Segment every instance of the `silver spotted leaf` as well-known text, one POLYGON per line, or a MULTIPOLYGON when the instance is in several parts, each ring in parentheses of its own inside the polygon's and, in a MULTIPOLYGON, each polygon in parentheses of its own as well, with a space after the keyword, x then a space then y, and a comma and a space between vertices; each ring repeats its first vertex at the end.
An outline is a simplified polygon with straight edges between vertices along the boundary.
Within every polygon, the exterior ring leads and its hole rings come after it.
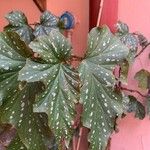
POLYGON ((91 150, 105 150, 108 140, 110 135, 114 129, 115 123, 115 118, 123 113, 122 94, 116 93, 113 90, 113 88, 115 81, 113 74, 114 67, 126 58, 128 54, 128 48, 123 44, 121 42, 117 37, 112 34, 107 26, 102 27, 104 28, 95 27, 97 28, 92 29, 89 35, 88 43, 88 47, 85 59, 81 63, 79 67, 79 71, 81 79, 81 97, 80 102, 82 102, 84 107, 83 117, 83 125, 90 128, 90 132, 89 139, 91 143, 91 150))
POLYGON ((11 97, 16 91, 16 85, 17 87, 19 82, 17 81, 18 75, 18 73, 23 66, 24 66, 26 62, 26 58, 30 57, 32 54, 32 53, 31 49, 27 47, 25 43, 22 41, 17 33, 9 32, 2 32, 4 33, 0 33, 0 105, 2 105, 3 99, 7 96, 11 97))
POLYGON ((9 13, 4 17, 8 20, 9 24, 3 29, 6 31, 13 31, 19 34, 22 39, 23 40, 28 44, 34 39, 33 30, 29 25, 26 17, 21 11, 13 11, 9 13))
POLYGON ((129 29, 128 25, 120 21, 118 21, 116 25, 117 31, 118 34, 121 35, 129 33, 129 29))
POLYGON ((40 23, 39 23, 36 25, 33 33, 35 36, 36 37, 44 35, 48 35, 52 29, 57 29, 58 31, 58 21, 59 21, 58 17, 57 17, 50 12, 49 11, 45 11, 41 16, 40 19, 40 23))
POLYGON ((125 45, 130 49, 129 54, 127 60, 128 60, 130 64, 134 61, 134 58, 137 52, 138 46, 139 41, 138 40, 134 34, 133 33, 129 33, 129 29, 128 25, 119 21, 117 24, 117 32, 116 34, 125 45))
POLYGON ((58 141, 60 141, 62 138, 69 139, 72 133, 71 124, 73 120, 74 116, 74 106, 77 101, 78 97, 78 89, 79 85, 78 80, 78 73, 68 65, 64 63, 70 58, 71 52, 71 45, 63 35, 57 31, 52 30, 48 36, 44 36, 38 37, 38 39, 32 42, 31 42, 30 46, 34 52, 39 54, 39 56, 42 60, 41 62, 37 62, 28 60, 24 68, 20 71, 19 76, 19 80, 24 81, 30 82, 39 81, 44 81, 46 88, 45 92, 38 96, 34 109, 37 112, 46 112, 48 116, 49 121, 49 125, 54 132, 58 141))
POLYGON ((5 103, 3 105, 0 109, 0 116, 1 122, 6 123, 8 123, 14 126, 17 130, 18 135, 23 144, 27 147, 28 150, 46 150, 51 149, 55 147, 55 139, 53 135, 48 126, 47 117, 47 115, 43 113, 34 113, 33 110, 33 105, 35 98, 36 95, 38 91, 37 86, 36 84, 40 84, 38 83, 30 83, 30 84, 23 85, 25 86, 20 90, 16 90, 18 91, 11 97, 6 97, 5 103))
POLYGON ((129 100, 127 112, 132 113, 130 112, 135 112, 135 117, 140 119, 144 119, 146 112, 145 113, 145 108, 142 103, 138 101, 135 97, 131 96, 129 96, 130 102, 129 100))
POLYGON ((130 33, 127 34, 122 36, 121 35, 120 39, 130 50, 127 60, 128 60, 130 64, 133 62, 138 49, 138 41, 135 35, 134 35, 130 33))

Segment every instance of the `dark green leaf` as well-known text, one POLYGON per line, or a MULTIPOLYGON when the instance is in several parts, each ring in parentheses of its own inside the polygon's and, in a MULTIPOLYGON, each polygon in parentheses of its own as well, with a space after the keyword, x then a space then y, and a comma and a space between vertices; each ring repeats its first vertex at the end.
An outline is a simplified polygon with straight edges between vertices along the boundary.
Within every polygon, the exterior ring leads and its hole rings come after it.
POLYGON ((146 100, 146 107, 147 113, 150 117, 150 92, 149 94, 150 90, 148 93, 148 96, 146 100))
POLYGON ((34 110, 38 112, 45 112, 48 114, 49 124, 52 129, 53 129, 57 139, 59 140, 64 137, 64 138, 69 139, 71 134, 71 123, 74 117, 74 103, 77 102, 78 96, 78 73, 73 69, 69 66, 63 63, 68 60, 71 54, 71 47, 69 43, 63 35, 53 29, 48 36, 44 36, 40 37, 35 41, 30 44, 30 46, 34 52, 38 53, 43 60, 41 63, 35 62, 28 60, 25 67, 20 71, 19 76, 19 80, 23 81, 32 82, 41 80, 45 82, 46 88, 45 92, 40 95, 37 100, 34 110))
POLYGON ((128 47, 130 50, 127 60, 130 62, 128 63, 132 63, 134 59, 137 52, 138 46, 138 41, 136 37, 132 34, 129 33, 120 37, 121 41, 127 46, 128 46, 128 47))
MULTIPOLYGON (((0 97, 2 101, 1 102, 2 105, 0 109, 0 113, 1 121, 4 123, 9 123, 16 127, 19 137, 29 150, 33 150, 33 147, 36 147, 36 150, 46 149, 46 147, 52 148, 50 147, 54 145, 49 141, 47 139, 51 140, 50 135, 51 135, 45 123, 44 125, 45 121, 41 123, 41 117, 43 117, 43 114, 37 114, 33 113, 33 109, 32 107, 33 101, 35 97, 35 92, 34 92, 37 88, 37 86, 31 85, 20 84, 17 80, 18 76, 18 73, 23 66, 25 65, 26 59, 27 58, 31 56, 32 54, 31 50, 28 48, 24 42, 20 40, 19 36, 15 33, 7 32, 9 33, 1 33, 0 36, 0 56, 1 60, 0 71, 1 74, 0 79, 0 89, 1 97, 0 97), (48 143, 43 143, 46 141, 48 143)), ((18 144, 15 146, 19 146, 18 144)), ((44 117, 45 119, 45 114, 44 117)))
POLYGON ((44 150, 51 149, 54 145, 55 141, 53 136, 48 127, 47 122, 47 118, 46 114, 39 113, 33 113, 33 105, 35 97, 35 93, 36 94, 38 89, 36 89, 35 83, 31 83, 24 86, 25 87, 21 90, 17 90, 17 92, 10 98, 11 97, 6 97, 5 103, 3 105, 0 110, 1 121, 5 123, 9 123, 16 127, 17 131, 18 134, 21 140, 27 148, 29 150, 34 150, 32 149, 40 150, 44 150))
POLYGON ((117 27, 117 32, 116 34, 125 45, 130 49, 129 54, 127 59, 129 62, 129 64, 132 63, 137 52, 138 46, 138 40, 134 34, 130 33, 129 32, 129 28, 127 24, 120 22, 118 22, 117 27))
POLYGON ((4 33, 0 33, 0 104, 2 104, 4 98, 9 95, 10 98, 16 91, 16 87, 18 86, 18 82, 17 79, 19 70, 25 65, 26 59, 26 58, 31 56, 32 54, 31 50, 29 49, 23 41, 21 41, 19 36, 15 33, 9 32, 8 33, 2 32, 4 33))
POLYGON ((21 141, 18 135, 15 137, 15 138, 10 144, 7 149, 8 150, 27 150, 27 149, 23 143, 21 141))
POLYGON ((40 20, 40 24, 39 22, 35 27, 35 29, 34 33, 35 37, 41 36, 44 35, 48 35, 52 29, 57 29, 58 31, 58 21, 59 21, 58 17, 57 17, 50 12, 49 11, 45 11, 41 16, 40 20))
POLYGON ((120 21, 119 20, 116 26, 117 26, 117 32, 120 36, 121 35, 129 33, 129 29, 128 25, 120 21))
POLYGON ((122 82, 120 83, 126 84, 127 83, 129 68, 129 62, 127 60, 123 60, 125 61, 121 63, 120 66, 121 69, 120 74, 120 79, 118 79, 122 82))
POLYGON ((127 112, 132 113, 130 112, 135 112, 135 117, 136 117, 140 119, 144 119, 145 115, 145 108, 142 103, 139 102, 135 97, 131 96, 129 96, 130 101, 129 102, 127 112))
POLYGON ((83 60, 79 68, 81 79, 82 88, 81 89, 81 100, 80 100, 83 104, 84 108, 83 117, 83 125, 91 129, 89 139, 91 143, 91 150, 103 150, 105 149, 110 135, 114 128, 116 116, 122 114, 123 110, 122 102, 122 98, 121 94, 115 93, 112 88, 114 84, 115 80, 112 72, 115 66, 126 58, 128 54, 128 48, 121 43, 119 39, 112 34, 106 26, 102 28, 93 28, 89 35, 87 54, 85 60, 83 60))
POLYGON ((138 72, 136 74, 134 78, 138 81, 138 85, 140 89, 141 88, 145 90, 148 89, 148 79, 150 76, 150 72, 146 70, 143 69, 138 72))
POLYGON ((4 29, 4 30, 9 31, 14 31, 19 34, 22 39, 28 44, 32 41, 34 37, 32 32, 32 28, 29 25, 27 21, 27 19, 25 15, 20 11, 13 11, 9 13, 8 13, 5 18, 8 20, 9 24, 10 25, 7 25, 4 29))

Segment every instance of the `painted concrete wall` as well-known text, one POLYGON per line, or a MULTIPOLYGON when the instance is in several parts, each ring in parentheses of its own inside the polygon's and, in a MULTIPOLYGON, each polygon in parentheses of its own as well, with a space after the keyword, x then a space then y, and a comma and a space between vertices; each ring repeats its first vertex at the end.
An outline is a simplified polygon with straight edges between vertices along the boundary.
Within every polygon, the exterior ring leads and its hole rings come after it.
MULTIPOLYGON (((124 120, 119 121, 119 133, 115 134, 113 137, 111 145, 111 150, 150 150, 150 122, 149 118, 147 118, 142 121, 133 118, 133 115, 127 115, 129 116, 123 119, 124 120)), ((150 24, 150 1, 148 0, 138 1, 140 0, 119 0, 118 15, 118 19, 128 24, 132 32, 137 31, 139 31, 145 35, 146 35, 146 37, 150 39, 150 28, 149 30, 150 24)), ((129 75, 130 73, 129 79, 128 77, 129 88, 137 88, 137 84, 134 78, 135 73, 141 68, 145 68, 150 70, 150 61, 148 58, 150 50, 150 48, 149 48, 139 57, 137 59, 130 70, 129 75)))

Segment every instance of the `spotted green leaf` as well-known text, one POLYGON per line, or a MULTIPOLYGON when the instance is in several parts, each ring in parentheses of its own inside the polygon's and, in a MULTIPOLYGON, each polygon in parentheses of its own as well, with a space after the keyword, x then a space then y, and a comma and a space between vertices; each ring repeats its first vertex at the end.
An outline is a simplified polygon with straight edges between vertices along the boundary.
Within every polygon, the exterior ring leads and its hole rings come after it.
POLYGON ((40 19, 40 23, 39 23, 35 26, 34 33, 35 37, 41 36, 44 35, 48 35, 52 29, 57 29, 58 31, 58 21, 59 21, 58 17, 57 17, 50 12, 49 11, 45 11, 41 16, 40 19))
POLYGON ((19 90, 11 97, 6 97, 5 103, 3 105, 0 109, 0 114, 2 123, 7 123, 11 124, 16 127, 19 137, 28 150, 34 150, 32 149, 41 150, 47 150, 53 148, 53 147, 55 143, 54 138, 51 132, 48 127, 47 122, 47 118, 46 114, 38 113, 34 113, 33 110, 33 105, 35 97, 35 93, 36 94, 38 89, 37 89, 35 84, 39 84, 37 83, 32 83, 24 86, 23 89, 19 90))
POLYGON ((118 21, 116 25, 117 30, 117 34, 121 35, 129 33, 129 29, 128 25, 120 21, 118 21))
POLYGON ((127 112, 132 113, 130 112, 135 112, 135 117, 139 118, 140 119, 144 119, 146 113, 145 112, 145 108, 142 103, 138 101, 135 97, 131 96, 129 96, 130 102, 129 100, 127 112))
POLYGON ((129 62, 130 65, 134 60, 134 58, 137 52, 138 46, 138 40, 134 34, 133 33, 129 33, 129 29, 128 25, 119 21, 117 24, 117 32, 116 34, 125 45, 130 49, 129 54, 127 58, 127 59, 129 62))
POLYGON ((138 81, 138 85, 140 89, 141 88, 145 90, 148 89, 148 79, 150 76, 150 72, 146 70, 143 69, 138 72, 136 74, 134 78, 138 81))
MULTIPOLYGON (((0 109, 0 113, 1 121, 5 123, 10 123, 14 125, 18 130, 18 133, 22 142, 26 145, 28 149, 32 149, 34 147, 39 147, 39 150, 44 149, 43 144, 42 142, 40 146, 40 142, 36 145, 34 144, 36 144, 34 140, 43 140, 42 134, 43 130, 48 134, 48 130, 44 129, 43 125, 41 130, 37 127, 40 122, 39 120, 40 118, 39 114, 37 114, 31 113, 32 109, 32 101, 31 102, 31 106, 29 100, 32 100, 28 95, 26 99, 26 94, 27 94, 33 93, 33 89, 31 90, 30 88, 30 93, 26 89, 20 90, 25 86, 18 86, 20 85, 18 81, 17 82, 18 74, 19 70, 25 65, 26 59, 32 55, 31 51, 26 45, 22 40, 21 42, 19 35, 15 33, 9 32, 7 33, 3 32, 5 33, 0 33, 0 75, 0 91, 1 95, 0 96, 2 105, 0 109), (30 130, 31 130, 33 135, 39 134, 41 136, 34 137, 30 138, 31 135, 30 130), (29 128, 30 123, 32 124, 31 129, 29 128), (23 120, 20 119, 23 118, 23 120)), ((33 88, 35 88, 36 89, 35 85, 33 88)))
POLYGON ((48 36, 44 36, 38 37, 38 39, 32 42, 30 45, 34 52, 38 53, 42 61, 38 62, 27 60, 26 66, 20 71, 19 76, 19 80, 24 81, 30 82, 39 81, 44 81, 46 88, 45 92, 38 96, 35 106, 34 110, 37 112, 46 112, 48 116, 49 121, 49 125, 53 130, 55 134, 58 141, 62 138, 69 139, 72 132, 71 125, 72 120, 73 122, 74 114, 74 104, 78 98, 78 73, 68 65, 64 63, 68 60, 71 54, 71 45, 63 35, 53 29, 48 36))
POLYGON ((16 91, 16 86, 18 86, 18 82, 17 79, 19 70, 24 66, 26 62, 26 58, 30 57, 32 54, 31 50, 29 49, 23 41, 21 41, 19 35, 15 33, 11 32, 2 32, 4 33, 0 33, 0 106, 2 103, 4 98, 9 95, 10 98, 16 91))
POLYGON ((32 32, 33 32, 31 27, 29 26, 26 16, 20 11, 13 11, 9 13, 4 17, 8 20, 9 24, 4 28, 4 30, 9 31, 14 31, 19 34, 22 39, 28 44, 32 41, 34 37, 32 32))
POLYGON ((127 46, 128 46, 130 50, 127 60, 128 60, 130 64, 134 61, 135 56, 137 52, 138 46, 138 40, 137 39, 133 34, 129 33, 120 37, 121 41, 127 46))
POLYGON ((127 80, 129 69, 130 65, 128 61, 126 60, 124 60, 120 65, 120 75, 119 80, 122 82, 120 83, 127 84, 128 81, 127 80))
POLYGON ((126 58, 128 54, 128 48, 122 44, 118 38, 111 33, 108 27, 104 26, 103 28, 95 27, 97 28, 92 29, 90 33, 89 32, 88 47, 86 57, 80 64, 79 69, 81 80, 81 97, 80 101, 82 102, 84 107, 83 118, 83 125, 90 128, 90 132, 89 139, 91 143, 91 150, 105 150, 109 137, 114 128, 115 122, 115 117, 123 113, 122 100, 122 95, 114 92, 112 87, 113 87, 115 80, 112 72, 115 66, 126 58))

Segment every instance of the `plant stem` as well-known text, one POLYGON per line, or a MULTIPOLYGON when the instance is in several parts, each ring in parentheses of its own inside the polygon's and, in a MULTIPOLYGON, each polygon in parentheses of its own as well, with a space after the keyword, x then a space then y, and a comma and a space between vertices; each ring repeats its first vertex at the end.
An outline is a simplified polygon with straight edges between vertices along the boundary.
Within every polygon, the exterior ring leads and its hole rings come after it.
POLYGON ((139 95, 143 97, 147 97, 147 95, 143 95, 143 94, 136 90, 130 89, 123 87, 122 87, 119 89, 126 91, 134 93, 132 92, 136 93, 140 94, 139 95))
POLYGON ((150 45, 150 41, 147 45, 142 48, 142 50, 134 57, 136 58, 143 53, 146 48, 150 45))
POLYGON ((108 143, 106 149, 106 150, 110 150, 111 148, 111 138, 109 138, 108 143))
MULTIPOLYGON (((143 97, 147 97, 148 96, 144 95, 138 91, 136 90, 126 88, 121 86, 121 82, 117 82, 119 83, 118 86, 120 87, 117 87, 121 90, 127 91, 133 93, 137 93, 141 96, 143 97)), ((119 81, 119 79, 121 75, 121 66, 119 66, 118 74, 119 74, 117 78, 116 76, 116 81, 119 81)))

